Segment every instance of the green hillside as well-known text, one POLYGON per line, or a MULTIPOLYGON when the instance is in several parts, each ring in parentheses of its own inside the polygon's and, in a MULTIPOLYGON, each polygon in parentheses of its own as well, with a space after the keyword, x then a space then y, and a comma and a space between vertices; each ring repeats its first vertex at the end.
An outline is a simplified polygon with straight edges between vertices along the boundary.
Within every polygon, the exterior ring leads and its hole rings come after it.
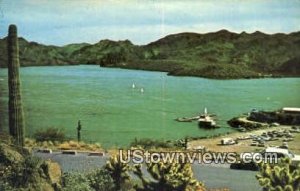
MULTIPOLYGON (((33 42, 29 42, 20 37, 20 57, 22 66, 53 65, 88 64, 96 64, 106 67, 115 67, 135 69, 163 71, 169 72, 170 75, 194 76, 213 78, 247 78, 267 76, 300 76, 300 32, 288 34, 281 34, 281 33, 270 35, 259 32, 249 34, 244 32, 239 34, 224 30, 216 32, 204 34, 190 33, 183 33, 170 35, 151 43, 147 45, 139 46, 132 44, 129 40, 121 41, 102 40, 94 44, 86 44, 88 43, 66 45, 62 47, 54 46, 47 46, 33 42)), ((0 39, 0 67, 6 67, 6 39, 0 39)))

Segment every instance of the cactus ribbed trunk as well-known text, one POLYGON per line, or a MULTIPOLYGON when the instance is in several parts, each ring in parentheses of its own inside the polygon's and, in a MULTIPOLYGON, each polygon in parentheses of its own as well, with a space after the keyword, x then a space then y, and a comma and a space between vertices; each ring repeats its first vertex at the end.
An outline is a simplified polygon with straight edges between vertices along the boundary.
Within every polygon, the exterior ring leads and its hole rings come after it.
POLYGON ((9 129, 10 135, 12 135, 15 140, 15 144, 20 146, 24 146, 24 129, 25 127, 23 110, 21 96, 19 70, 20 65, 19 60, 19 50, 17 32, 17 27, 14 25, 10 25, 9 28, 7 41, 8 63, 8 74, 9 80, 8 78, 9 94, 9 129))

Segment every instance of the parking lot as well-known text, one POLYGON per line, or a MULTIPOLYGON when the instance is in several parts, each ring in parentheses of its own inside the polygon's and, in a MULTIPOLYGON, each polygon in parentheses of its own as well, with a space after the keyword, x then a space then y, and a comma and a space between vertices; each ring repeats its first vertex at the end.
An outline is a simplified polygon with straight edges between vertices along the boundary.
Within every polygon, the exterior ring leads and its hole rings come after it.
POLYGON ((275 147, 288 148, 292 152, 296 154, 300 154, 300 132, 299 127, 293 128, 290 126, 276 126, 278 127, 273 127, 247 132, 238 132, 214 138, 206 139, 202 139, 189 142, 191 148, 204 147, 208 150, 218 152, 239 152, 237 153, 246 152, 254 152, 260 150, 262 150, 267 147, 275 147), (230 138, 236 141, 236 144, 228 145, 221 145, 222 139, 227 139, 230 138))

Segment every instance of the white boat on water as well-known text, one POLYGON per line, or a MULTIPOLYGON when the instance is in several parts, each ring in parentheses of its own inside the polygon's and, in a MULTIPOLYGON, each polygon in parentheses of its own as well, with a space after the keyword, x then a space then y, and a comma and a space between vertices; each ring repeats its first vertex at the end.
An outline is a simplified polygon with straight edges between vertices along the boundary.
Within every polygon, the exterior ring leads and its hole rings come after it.
POLYGON ((216 124, 216 123, 213 119, 207 112, 207 108, 204 109, 204 114, 202 114, 199 116, 198 123, 199 127, 208 128, 214 128, 219 127, 216 124))
POLYGON ((134 89, 136 87, 134 83, 133 82, 132 87, 134 89))

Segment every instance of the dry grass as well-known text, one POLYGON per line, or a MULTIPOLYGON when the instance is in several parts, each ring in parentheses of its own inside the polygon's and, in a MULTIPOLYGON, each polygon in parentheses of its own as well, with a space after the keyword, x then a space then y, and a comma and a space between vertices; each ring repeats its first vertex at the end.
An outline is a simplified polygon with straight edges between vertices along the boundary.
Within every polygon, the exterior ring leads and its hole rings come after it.
MULTIPOLYGON (((290 126, 281 126, 277 127, 273 127, 270 129, 262 129, 249 132, 238 132, 227 135, 221 135, 223 136, 213 138, 196 140, 189 142, 189 146, 193 148, 200 146, 204 146, 207 150, 217 152, 235 152, 239 153, 244 152, 252 152, 264 149, 264 147, 249 146, 253 140, 240 140, 238 144, 224 146, 220 145, 221 139, 230 137, 234 139, 241 136, 245 136, 248 134, 254 134, 259 135, 266 131, 273 130, 290 129, 290 126)), ((53 150, 67 150, 90 151, 94 151, 103 152, 104 150, 99 143, 91 144, 82 142, 70 141, 66 141, 62 143, 49 141, 39 142, 34 141, 36 140, 30 139, 26 139, 25 142, 26 147, 31 148, 39 148, 39 147, 52 149, 53 150)), ((294 141, 288 142, 289 148, 292 152, 296 154, 300 154, 300 133, 294 133, 293 135, 295 136, 294 141)), ((282 138, 277 141, 273 141, 267 142, 266 146, 278 146, 282 145, 282 138)), ((115 155, 119 153, 119 148, 110 148, 107 152, 111 155, 115 155)), ((163 148, 161 149, 156 149, 157 152, 160 151, 164 152, 169 151, 173 151, 174 147, 169 149, 163 148)))
POLYGON ((101 146, 101 145, 97 143, 93 144, 89 144, 84 142, 68 141, 63 142, 63 143, 49 141, 39 142, 34 141, 36 140, 30 139, 26 139, 25 142, 25 146, 29 148, 39 148, 39 147, 52 149, 53 150, 69 150, 88 151, 96 151, 101 152, 104 150, 101 146))

